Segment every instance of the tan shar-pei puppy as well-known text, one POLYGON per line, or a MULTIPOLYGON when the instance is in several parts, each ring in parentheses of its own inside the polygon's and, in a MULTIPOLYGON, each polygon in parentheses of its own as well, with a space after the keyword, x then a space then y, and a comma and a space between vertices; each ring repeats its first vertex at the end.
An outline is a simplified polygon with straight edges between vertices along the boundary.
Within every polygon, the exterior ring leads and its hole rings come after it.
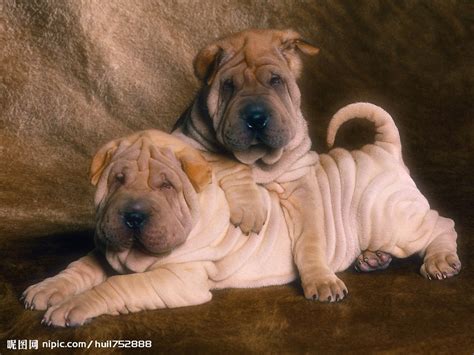
MULTIPOLYGON (((324 300, 341 300, 347 291, 344 285, 326 265, 323 250, 314 250, 313 241, 324 236, 317 237, 318 227, 315 223, 314 211, 318 208, 314 192, 315 186, 310 175, 295 175, 284 181, 279 178, 302 159, 316 160, 318 156, 309 154, 311 144, 306 123, 300 109, 300 92, 296 81, 302 69, 300 54, 315 55, 319 50, 303 40, 299 34, 291 30, 247 30, 219 40, 202 49, 194 60, 195 74, 204 84, 193 103, 176 124, 175 134, 186 140, 199 149, 214 152, 227 152, 252 169, 239 173, 249 187, 246 172, 260 185, 278 181, 285 192, 282 196, 282 203, 301 207, 292 210, 294 220, 303 221, 294 245, 294 260, 298 268, 306 298, 324 300)), ((231 193, 223 186, 229 201, 237 206, 232 210, 238 210, 240 206, 232 200, 247 201, 245 208, 252 212, 248 216, 259 212, 257 194, 245 194, 245 189, 240 187, 239 179, 234 178, 232 187, 235 191, 231 193)), ((373 253, 361 256, 367 261, 384 262, 387 256, 373 253)), ((245 221, 247 225, 253 222, 245 221)))
MULTIPOLYGON (((296 82, 301 70, 300 53, 315 55, 318 49, 302 40, 299 34, 291 30, 248 30, 230 36, 211 44, 199 52, 194 62, 195 72, 203 85, 195 100, 177 123, 175 133, 198 149, 214 152, 229 152, 240 162, 249 166, 255 183, 262 184, 277 182, 282 190, 281 197, 282 204, 290 208, 293 221, 303 221, 297 227, 294 243, 294 260, 299 271, 305 296, 312 299, 331 300, 342 299, 347 291, 342 281, 338 279, 325 262, 325 253, 314 241, 325 236, 319 236, 314 214, 318 207, 315 192, 315 185, 311 174, 296 173, 282 180, 282 176, 297 167, 303 161, 311 165, 317 161, 317 155, 308 153, 311 145, 306 123, 300 111, 300 92, 296 82)), ((240 200, 253 201, 248 205, 257 206, 258 196, 254 195, 250 200, 246 197, 240 200)), ((239 187, 239 179, 233 179, 233 189, 239 187)))
MULTIPOLYGON (((247 30, 216 41, 200 51, 194 62, 195 72, 203 85, 194 102, 178 121, 175 133, 200 149, 215 152, 228 151, 240 162, 252 168, 254 182, 261 184, 278 183, 282 206, 289 212, 292 220, 302 222, 292 224, 297 228, 293 244, 294 261, 298 269, 306 298, 333 301, 342 299, 347 292, 345 285, 334 274, 335 270, 344 269, 343 264, 328 264, 327 260, 338 254, 335 250, 334 233, 344 240, 344 234, 357 229, 355 224, 343 225, 338 222, 332 228, 321 216, 331 220, 327 198, 329 191, 320 192, 324 185, 310 174, 298 173, 298 166, 317 161, 317 154, 308 152, 311 145, 306 123, 300 111, 300 92, 296 82, 301 70, 300 54, 315 55, 318 49, 302 40, 299 34, 291 30, 247 30), (295 171, 289 177, 288 171, 295 171)), ((361 243, 363 254, 358 257, 356 265, 358 270, 369 271, 387 267, 392 257, 376 244, 361 243)), ((254 193, 240 200, 253 201, 247 204, 258 210, 258 196, 254 193)), ((432 277, 452 273, 443 265, 439 273, 432 271, 432 277)), ((337 184, 341 178, 332 173, 327 184, 337 184)), ((347 170, 341 179, 349 179, 356 173, 347 170)), ((238 179, 233 179, 233 189, 239 186, 238 179)), ((336 169, 345 164, 337 160, 336 169)), ((359 248, 350 248, 347 252, 354 253, 359 248)), ((340 202, 331 207, 337 212, 340 202)), ((399 133, 394 125, 391 134, 399 133)), ((339 196, 346 199, 350 202, 350 196, 339 196)), ((349 213, 345 205, 344 214, 349 213)))
POLYGON ((292 259, 291 236, 295 228, 288 228, 277 194, 259 186, 263 204, 267 211, 267 221, 258 235, 248 235, 229 222, 230 210, 225 194, 219 182, 236 162, 207 154, 208 161, 197 151, 175 137, 159 131, 146 131, 105 145, 95 156, 92 165, 92 183, 97 185, 95 200, 97 211, 96 242, 97 250, 74 262, 59 274, 30 287, 23 294, 26 306, 33 309, 47 310, 42 323, 57 326, 78 326, 102 314, 120 314, 145 310, 201 304, 212 299, 211 289, 234 287, 257 287, 286 283, 298 277, 292 259), (119 275, 111 276, 107 275, 107 262, 119 275))

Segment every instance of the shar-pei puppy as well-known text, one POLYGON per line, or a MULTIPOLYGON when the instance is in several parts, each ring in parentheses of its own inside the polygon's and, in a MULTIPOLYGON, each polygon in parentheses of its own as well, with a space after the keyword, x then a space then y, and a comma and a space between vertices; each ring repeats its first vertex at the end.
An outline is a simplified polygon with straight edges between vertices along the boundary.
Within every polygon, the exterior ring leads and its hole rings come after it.
POLYGON ((47 310, 42 322, 54 326, 78 326, 93 318, 103 314, 120 314, 145 310, 201 304, 212 299, 211 289, 235 287, 256 287, 286 283, 298 277, 292 260, 291 243, 293 228, 289 229, 277 194, 259 186, 260 193, 267 212, 267 221, 258 235, 248 235, 230 222, 230 207, 219 182, 235 163, 231 160, 207 155, 208 161, 197 151, 173 136, 157 131, 146 131, 105 145, 95 156, 92 165, 92 183, 96 185, 95 203, 97 208, 96 250, 71 264, 59 274, 30 287, 23 294, 25 305, 32 309, 47 310), (108 276, 107 263, 120 275, 108 276))
MULTIPOLYGON (((234 205, 231 211, 249 211, 243 218, 233 212, 231 218, 237 225, 256 225, 251 229, 257 232, 261 226, 261 217, 258 224, 251 219, 251 215, 263 215, 264 208, 259 208, 259 198, 253 186, 251 194, 245 193, 251 179, 258 184, 279 183, 280 188, 285 191, 283 203, 301 207, 292 209, 294 220, 304 221, 294 242, 294 260, 298 268, 306 298, 333 301, 342 299, 348 290, 324 261, 326 252, 320 239, 325 239, 314 216, 321 207, 318 203, 317 186, 310 175, 296 174, 282 181, 282 175, 296 168, 302 160, 317 162, 317 155, 309 152, 311 145, 306 123, 300 109, 300 93, 297 83, 302 67, 300 54, 315 55, 320 50, 303 40, 297 32, 290 30, 248 30, 224 38, 212 43, 200 51, 194 61, 195 74, 202 81, 202 87, 193 103, 177 122, 175 133, 198 148, 212 152, 226 152, 253 170, 243 170, 238 177, 232 179, 232 192, 223 186, 230 203, 234 205), (240 178, 245 184, 246 188, 240 187, 240 178)), ((391 259, 390 255, 379 250, 366 251, 358 258, 357 267, 361 272, 386 267, 391 259)))
MULTIPOLYGON (((346 288, 324 262, 324 253, 313 250, 312 240, 319 231, 313 215, 318 207, 314 194, 316 186, 310 174, 302 173, 296 167, 302 163, 311 165, 317 162, 317 155, 310 153, 311 144, 306 123, 300 109, 300 93, 296 80, 300 74, 302 65, 300 54, 314 55, 320 50, 303 40, 299 34, 291 30, 248 30, 227 37, 210 44, 199 52, 194 62, 195 73, 202 83, 202 87, 193 103, 177 122, 174 133, 199 149, 216 153, 225 152, 233 156, 236 160, 252 169, 247 171, 256 184, 279 183, 280 188, 285 191, 284 203, 299 207, 291 208, 293 221, 301 221, 294 242, 294 261, 299 271, 305 295, 309 298, 327 299, 336 300, 344 297, 346 288), (288 176, 288 171, 295 171, 292 175, 288 176)), ((246 205, 258 206, 258 196, 254 193, 251 199, 240 197, 240 201, 251 201, 246 205)), ((240 178, 233 178, 232 189, 244 192, 240 186, 240 178)), ((235 192, 232 197, 239 197, 235 192)))
MULTIPOLYGON (((298 277, 293 258, 295 246, 305 221, 293 219, 300 206, 286 202, 286 192, 279 183, 274 182, 258 188, 267 211, 266 223, 258 235, 248 236, 229 222, 230 209, 224 192, 219 182, 235 162, 212 154, 201 154, 178 139, 158 131, 151 130, 109 143, 96 154, 92 166, 92 182, 97 185, 96 196, 97 214, 96 251, 73 263, 61 273, 27 289, 24 294, 25 304, 36 309, 47 309, 43 322, 57 326, 79 325, 101 314, 118 314, 158 308, 193 305, 209 301, 212 289, 235 287, 256 287, 286 283, 298 277), (103 257, 119 275, 108 277, 103 266, 103 257)), ((313 253, 324 253, 322 262, 333 272, 342 271, 352 264, 363 249, 380 250, 403 258, 417 252, 425 258, 420 272, 427 278, 443 279, 457 274, 461 267, 456 251, 456 235, 453 222, 433 211, 410 177, 402 159, 398 132, 391 118, 385 111, 371 104, 352 104, 340 110, 329 123, 328 142, 331 146, 340 124, 354 117, 365 117, 375 123, 377 133, 375 143, 351 152, 338 148, 320 156, 316 163, 311 159, 301 159, 278 180, 285 181, 303 174, 311 176, 316 187, 315 201, 321 206, 314 214, 321 238, 315 238, 310 246, 313 253)), ((330 298, 333 290, 325 290, 330 298)))

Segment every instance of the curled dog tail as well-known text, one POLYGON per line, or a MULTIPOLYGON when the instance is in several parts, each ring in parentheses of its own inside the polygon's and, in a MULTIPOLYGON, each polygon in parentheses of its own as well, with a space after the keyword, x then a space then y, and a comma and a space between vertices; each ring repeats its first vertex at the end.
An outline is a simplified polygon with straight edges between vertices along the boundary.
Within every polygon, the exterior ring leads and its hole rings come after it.
POLYGON ((391 116, 383 109, 373 104, 360 102, 361 103, 353 103, 342 108, 334 115, 329 124, 327 136, 327 143, 330 148, 333 146, 337 132, 343 123, 355 118, 364 118, 374 123, 376 132, 374 144, 394 155, 399 159, 402 160, 401 153, 401 144, 399 132, 391 116))

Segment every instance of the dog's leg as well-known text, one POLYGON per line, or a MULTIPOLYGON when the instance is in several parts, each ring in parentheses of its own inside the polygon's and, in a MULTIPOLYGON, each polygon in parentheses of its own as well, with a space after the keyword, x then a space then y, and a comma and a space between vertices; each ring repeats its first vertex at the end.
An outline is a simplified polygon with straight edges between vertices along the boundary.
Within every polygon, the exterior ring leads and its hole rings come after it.
POLYGON ((347 295, 348 291, 345 285, 328 266, 326 251, 326 238, 323 225, 319 222, 325 218, 320 216, 315 216, 316 211, 321 210, 317 202, 321 199, 316 196, 314 185, 314 179, 310 174, 296 181, 288 183, 282 185, 285 191, 284 196, 281 196, 281 203, 288 216, 288 225, 292 226, 293 230, 289 229, 293 240, 293 256, 300 275, 303 289, 306 298, 326 302, 332 302, 341 300, 347 295))
POLYGON ((106 314, 115 315, 154 309, 178 307, 201 304, 210 300, 212 296, 208 282, 208 273, 207 266, 212 267, 210 263, 184 263, 182 264, 167 265, 151 271, 126 275, 112 276, 104 282, 85 292, 72 297, 60 304, 49 308, 44 317, 43 322, 47 324, 60 327, 71 326, 79 326, 100 315, 106 314))
POLYGON ((422 257, 424 254, 424 262, 419 272, 425 277, 429 279, 436 279, 440 280, 454 276, 460 272, 461 268, 461 263, 457 254, 456 249, 457 249, 456 242, 457 235, 454 229, 454 223, 452 220, 442 217, 438 217, 433 232, 433 239, 421 253, 422 257))
POLYGON ((250 232, 259 233, 264 225, 267 215, 266 206, 261 195, 260 189, 254 181, 252 171, 249 166, 222 157, 207 153, 205 155, 207 160, 211 162, 213 170, 219 183, 225 194, 230 210, 230 220, 233 225, 239 227, 245 234, 249 234, 250 232))
POLYGON ((69 297, 89 289, 102 282, 106 279, 106 273, 99 260, 98 252, 95 251, 90 253, 86 256, 72 263, 64 270, 55 276, 44 280, 27 288, 23 293, 21 298, 24 302, 26 308, 41 310, 45 310, 49 307, 60 303, 69 297))
POLYGON ((303 233, 295 245, 294 258, 300 274, 303 289, 306 298, 323 302, 333 302, 342 300, 347 295, 348 291, 343 281, 338 278, 333 271, 331 271, 326 262, 321 261, 325 259, 325 254, 324 249, 317 245, 318 241, 324 238, 315 238, 315 235, 305 235, 303 233), (311 240, 311 245, 307 242, 311 240))
POLYGON ((392 256, 390 254, 380 251, 375 251, 365 250, 356 260, 354 267, 356 271, 363 272, 369 272, 379 270, 383 270, 387 268, 392 260, 392 256))

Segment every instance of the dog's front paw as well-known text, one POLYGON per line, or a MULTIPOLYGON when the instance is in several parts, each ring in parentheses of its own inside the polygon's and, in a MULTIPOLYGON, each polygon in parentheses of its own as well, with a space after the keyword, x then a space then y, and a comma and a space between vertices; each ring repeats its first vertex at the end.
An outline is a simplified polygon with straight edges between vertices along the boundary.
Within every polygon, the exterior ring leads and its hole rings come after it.
POLYGON ((47 311, 41 323, 49 326, 60 327, 69 327, 80 326, 84 324, 92 318, 88 314, 88 309, 85 305, 77 304, 73 301, 69 300, 61 304, 54 306, 50 307, 47 311))
POLYGON ((23 300, 25 307, 34 310, 45 310, 49 307, 60 303, 75 293, 76 287, 70 282, 61 278, 56 278, 48 278, 41 282, 28 287, 23 293, 20 299, 23 300))
POLYGON ((94 291, 87 291, 84 293, 72 297, 60 304, 50 307, 46 312, 41 323, 49 326, 62 327, 74 327, 81 326, 87 323, 97 316, 104 313, 104 302, 100 300, 100 297, 96 297, 91 293, 94 291))
POLYGON ((345 285, 337 276, 333 274, 329 274, 315 278, 311 280, 303 282, 303 288, 306 299, 317 300, 323 302, 334 302, 342 300, 348 293, 347 287, 345 285))
POLYGON ((259 190, 253 186, 246 188, 243 185, 239 191, 230 191, 231 196, 227 197, 230 209, 230 220, 233 225, 240 228, 245 234, 249 234, 251 232, 259 233, 264 225, 267 215, 267 210, 262 198, 259 190))
POLYGON ((442 280, 456 275, 460 272, 461 268, 461 263, 456 253, 439 253, 426 257, 423 264, 420 269, 420 273, 426 278, 430 280, 435 279, 442 280))
POLYGON ((354 266, 357 271, 362 272, 367 272, 379 270, 383 270, 387 268, 392 260, 392 258, 390 254, 381 251, 377 251, 373 252, 374 251, 365 250, 357 258, 354 266))

